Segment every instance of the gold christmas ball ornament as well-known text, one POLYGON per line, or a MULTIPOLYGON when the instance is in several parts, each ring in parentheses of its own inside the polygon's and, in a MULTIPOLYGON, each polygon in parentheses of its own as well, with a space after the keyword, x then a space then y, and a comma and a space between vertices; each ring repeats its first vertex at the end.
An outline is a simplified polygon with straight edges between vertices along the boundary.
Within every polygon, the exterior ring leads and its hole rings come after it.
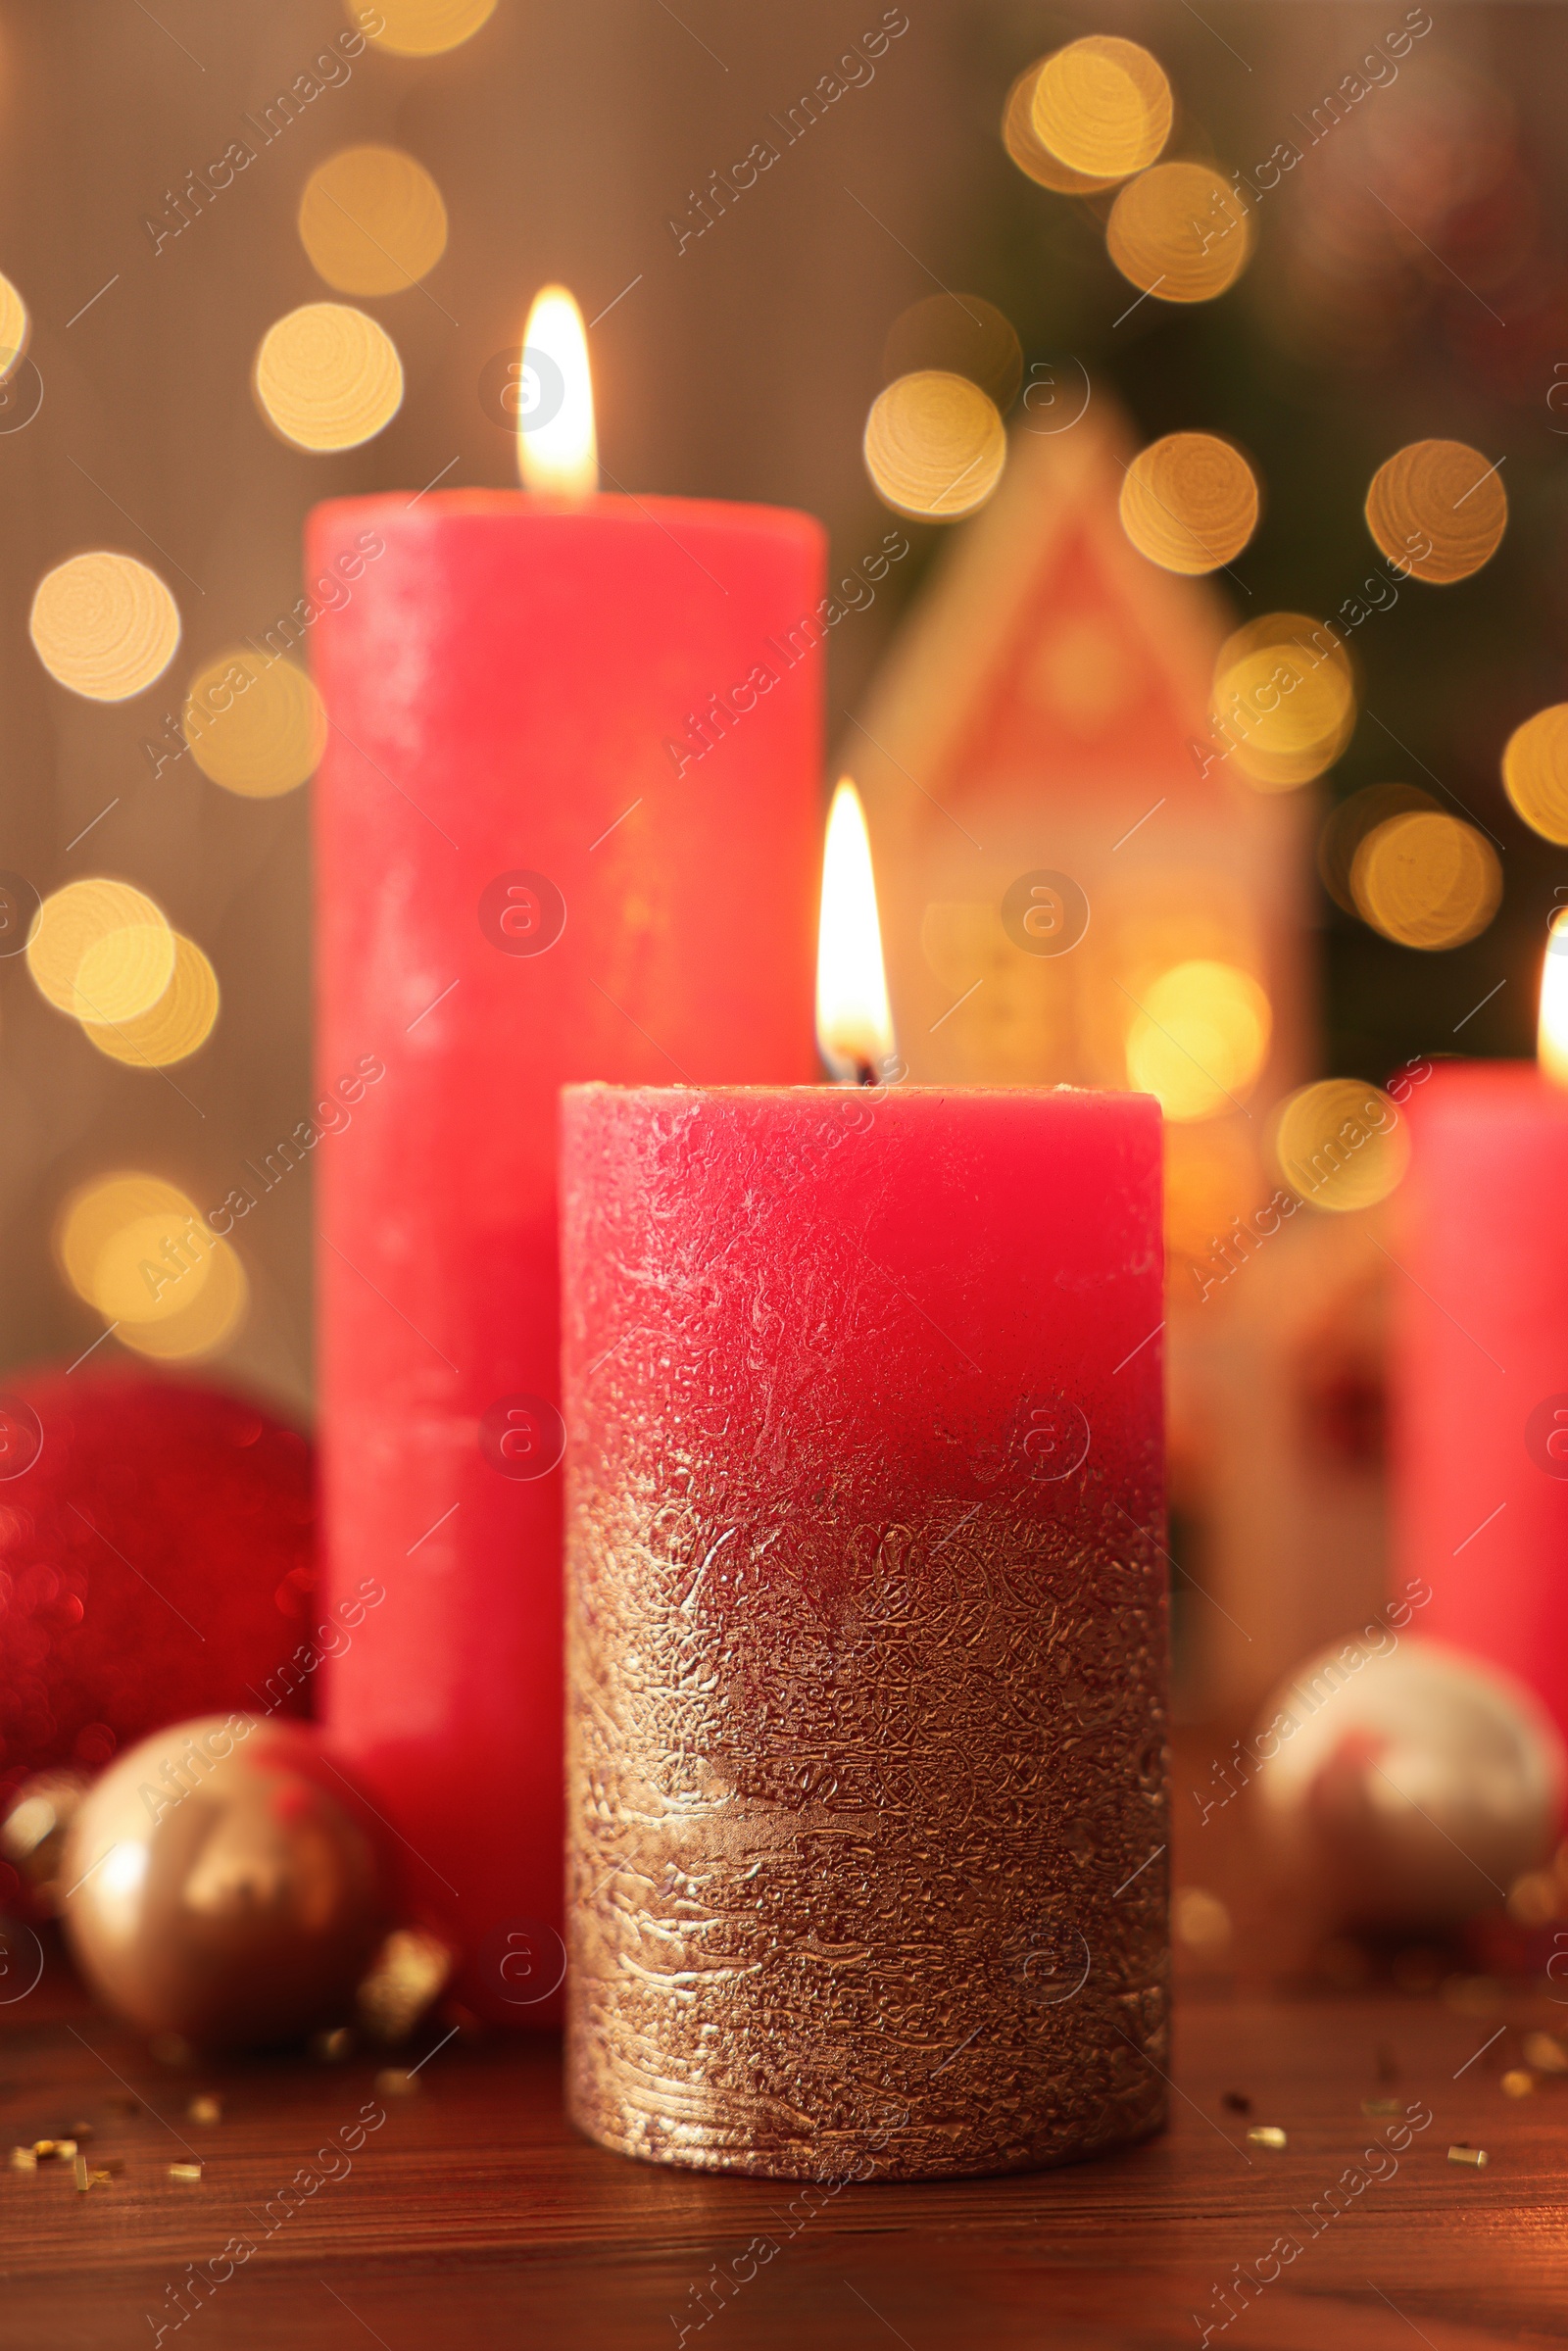
POLYGON ((1551 1853, 1562 1810, 1566 1771, 1562 1740, 1534 1694, 1511 1677, 1446 1644, 1380 1630, 1314 1654, 1270 1699, 1253 1738, 1252 1797, 1269 1859, 1298 1888, 1342 1926, 1440 1929, 1503 1902, 1511 1884, 1551 1853))
POLYGON ((88 1986, 105 2004, 153 2036, 175 2036, 203 2050, 257 2048, 286 2044, 345 2016, 387 1925, 386 1873, 371 1815, 325 1757, 318 1736, 300 1726, 244 1715, 196 1719, 153 1735, 122 1754, 85 1795, 70 1824, 60 1868, 61 1913, 73 1954, 88 1986))

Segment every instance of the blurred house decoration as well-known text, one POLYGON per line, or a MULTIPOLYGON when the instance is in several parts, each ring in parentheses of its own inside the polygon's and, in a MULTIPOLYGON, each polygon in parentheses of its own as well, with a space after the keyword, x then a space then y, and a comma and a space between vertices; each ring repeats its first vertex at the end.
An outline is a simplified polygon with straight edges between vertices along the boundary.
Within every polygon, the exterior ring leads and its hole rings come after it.
POLYGON ((1025 408, 999 491, 981 514, 956 530, 934 583, 909 618, 840 750, 864 794, 872 834, 900 1049, 915 1081, 1141 1087, 1160 1095, 1169 1120, 1167 1177, 1174 1299, 1197 1305, 1213 1242, 1269 1197, 1260 1145, 1268 1105, 1302 1077, 1313 1051, 1305 932, 1314 812, 1305 794, 1262 789, 1240 773, 1209 714, 1216 659, 1233 620, 1212 585, 1158 569, 1129 543, 1117 508, 1134 444, 1124 422, 1088 382, 1057 387, 1051 408, 1025 408))

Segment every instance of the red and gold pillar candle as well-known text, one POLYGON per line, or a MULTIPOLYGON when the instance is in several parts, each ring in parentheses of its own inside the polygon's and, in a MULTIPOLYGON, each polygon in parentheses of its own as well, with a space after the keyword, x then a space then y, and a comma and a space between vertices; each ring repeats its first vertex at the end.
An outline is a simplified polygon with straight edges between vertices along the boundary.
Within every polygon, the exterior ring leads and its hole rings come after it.
MULTIPOLYGON (((1128 1094, 858 1085, 836 1087, 574 1087, 564 1101, 563 1179, 568 1590, 568 2100, 577 2125, 608 2147, 669 2164, 791 2177, 960 2175, 1058 2164, 1147 2135, 1164 2117, 1166 2051, 1165 1589, 1162 1558, 1160 1133, 1155 1102, 1128 1094)), ((871 1077, 892 1043, 847 990, 824 935, 825 1058, 871 1077)), ((823 912, 849 896, 829 875, 823 912)))

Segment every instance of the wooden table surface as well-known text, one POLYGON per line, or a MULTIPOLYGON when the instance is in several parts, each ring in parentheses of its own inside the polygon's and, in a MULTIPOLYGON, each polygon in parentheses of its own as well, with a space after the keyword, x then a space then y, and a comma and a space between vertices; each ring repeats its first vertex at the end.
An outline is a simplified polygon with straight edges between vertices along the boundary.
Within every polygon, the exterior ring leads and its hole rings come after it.
POLYGON ((1500 2087, 1529 2029, 1568 2022, 1543 1991, 1466 1984, 1427 1996, 1275 1996, 1192 1984, 1179 2004, 1170 2132, 1131 2154, 1044 2175, 946 2185, 847 2185, 809 2219, 789 2219, 789 2188, 640 2167, 583 2143, 564 2122, 554 2039, 416 2040, 403 2064, 430 2049, 415 2096, 376 2098, 374 2058, 170 2070, 61 1981, 51 1979, 0 2015, 0 2130, 7 2144, 92 2125, 91 2160, 122 2162, 121 2176, 80 2195, 68 2166, 0 2172, 0 2345, 86 2347, 173 2343, 219 2351, 518 2346, 701 2346, 701 2351, 953 2351, 956 2346, 1199 2345, 1207 2323, 1226 2351, 1435 2347, 1568 2339, 1568 2078, 1516 2100, 1500 2087), (1381 2096, 1432 2115, 1400 2153, 1363 2161, 1391 2128, 1361 2105, 1381 2096), (231 2238, 256 2247, 177 2325, 188 2263, 224 2269, 231 2238), (703 2282, 736 2256, 757 2266, 704 2324, 703 2282), (1240 2266, 1272 2278, 1227 2326, 1217 2295, 1240 2266), (1270 2123, 1288 2132, 1282 2153, 1247 2146, 1247 2129, 1270 2123), (189 2120, 191 2098, 212 2090, 224 2101, 218 2125, 189 2120), (1488 2149, 1486 2169, 1459 2168, 1446 2149, 1463 2140, 1488 2149), (318 2155, 355 2140, 364 2109, 386 2115, 353 2154, 318 2155), (302 2172, 320 2182, 295 2205, 280 2194, 302 2172), (200 2183, 172 2180, 169 2166, 197 2158, 200 2183), (1300 2247, 1285 2264, 1269 2251, 1284 2234, 1300 2247))

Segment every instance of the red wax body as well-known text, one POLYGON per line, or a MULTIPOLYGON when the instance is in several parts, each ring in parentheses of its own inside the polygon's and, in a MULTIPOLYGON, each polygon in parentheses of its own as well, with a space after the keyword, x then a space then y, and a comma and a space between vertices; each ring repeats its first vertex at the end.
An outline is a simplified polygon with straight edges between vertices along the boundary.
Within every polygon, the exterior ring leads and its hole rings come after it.
POLYGON ((1145 2134, 1164 2113, 1166 1948, 1159 1116, 1149 1097, 1037 1090, 587 1089, 569 1092, 564 1112, 564 1363, 567 1412, 569 2098, 575 2120, 604 2143, 655 2160, 795 2177, 843 2177, 853 2155, 897 2178, 1060 2163, 1145 2134))
POLYGON ((457 492, 324 506, 309 525, 310 578, 347 580, 309 641, 332 731, 316 788, 318 1025, 318 1200, 319 1362, 327 1575, 333 1592, 373 1573, 388 1592, 326 1673, 329 1732, 400 1837, 408 1907, 457 1936, 472 1961, 466 1994, 496 2017, 544 2022, 561 1900, 561 1652, 556 1173, 558 1090, 567 1079, 797 1080, 815 1069, 809 1027, 820 842, 820 659, 788 640, 820 593, 823 534, 808 517, 769 510, 607 497, 573 512, 513 494, 457 492), (668 743, 700 749, 690 716, 708 710, 710 751, 678 770, 668 743))
POLYGON ((1532 1063, 1444 1063, 1409 1097, 1413 1160, 1399 1196, 1395 1379, 1396 1576, 1423 1578, 1434 1593, 1413 1629, 1449 1641, 1508 1669, 1534 1688, 1568 1735, 1568 1092, 1544 1080, 1532 1063))

